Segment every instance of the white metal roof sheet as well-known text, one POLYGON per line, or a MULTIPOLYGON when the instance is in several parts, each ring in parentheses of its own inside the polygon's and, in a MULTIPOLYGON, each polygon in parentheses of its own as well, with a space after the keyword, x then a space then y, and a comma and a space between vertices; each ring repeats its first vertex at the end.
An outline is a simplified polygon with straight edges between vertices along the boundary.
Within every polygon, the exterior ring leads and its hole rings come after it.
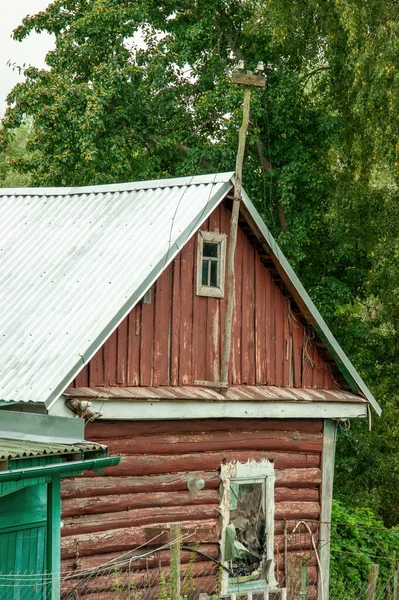
POLYGON ((232 185, 232 173, 175 179, 79 188, 63 188, 11 189, 0 192, 0 400, 42 402, 49 407, 110 334, 209 215, 232 185))

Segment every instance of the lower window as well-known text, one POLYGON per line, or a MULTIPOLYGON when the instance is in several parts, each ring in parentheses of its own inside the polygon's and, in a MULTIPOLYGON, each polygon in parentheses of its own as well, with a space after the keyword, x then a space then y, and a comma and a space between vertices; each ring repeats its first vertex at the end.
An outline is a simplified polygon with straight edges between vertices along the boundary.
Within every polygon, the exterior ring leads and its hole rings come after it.
POLYGON ((274 464, 267 460, 242 462, 235 461, 221 466, 222 494, 221 510, 222 514, 222 559, 229 572, 224 571, 223 592, 227 593, 248 590, 261 590, 268 584, 270 588, 276 587, 274 572, 274 464))

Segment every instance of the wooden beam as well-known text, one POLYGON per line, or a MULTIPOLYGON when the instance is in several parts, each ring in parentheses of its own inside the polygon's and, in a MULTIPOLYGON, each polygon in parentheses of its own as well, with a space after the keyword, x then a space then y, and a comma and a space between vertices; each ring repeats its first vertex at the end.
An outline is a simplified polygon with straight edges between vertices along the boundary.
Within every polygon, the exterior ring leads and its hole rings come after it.
POLYGON ((321 506, 319 538, 319 554, 321 566, 321 572, 318 579, 318 593, 320 600, 329 600, 329 594, 330 556, 330 528, 332 505, 332 501, 334 469, 336 438, 336 424, 330 420, 325 419, 324 424, 324 430, 322 460, 321 506))

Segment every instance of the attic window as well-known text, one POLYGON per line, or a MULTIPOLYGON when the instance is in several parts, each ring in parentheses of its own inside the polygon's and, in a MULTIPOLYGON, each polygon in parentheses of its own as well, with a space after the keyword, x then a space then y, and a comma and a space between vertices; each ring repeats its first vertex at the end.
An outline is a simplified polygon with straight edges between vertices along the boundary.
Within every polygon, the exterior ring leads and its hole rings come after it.
POLYGON ((270 461, 262 460, 245 463, 233 462, 221 466, 221 477, 223 485, 222 511, 223 525, 223 535, 222 546, 224 563, 230 569, 230 574, 226 573, 224 583, 224 593, 233 593, 237 591, 264 589, 266 579, 272 589, 277 583, 274 578, 274 559, 273 555, 274 537, 274 466, 270 461))
POLYGON ((197 295, 221 298, 224 296, 225 260, 226 236, 222 234, 212 232, 200 231, 198 235, 197 266, 197 295))

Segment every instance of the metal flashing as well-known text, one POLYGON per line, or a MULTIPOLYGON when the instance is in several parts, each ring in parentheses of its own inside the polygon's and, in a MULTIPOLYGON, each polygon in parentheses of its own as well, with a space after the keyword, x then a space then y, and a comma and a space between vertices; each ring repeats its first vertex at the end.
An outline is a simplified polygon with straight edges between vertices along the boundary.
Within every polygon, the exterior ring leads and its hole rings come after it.
MULTIPOLYGON (((318 401, 314 402, 272 401, 261 401, 257 400, 239 401, 224 400, 218 402, 207 400, 195 401, 191 400, 139 400, 132 402, 117 400, 108 401, 92 399, 92 411, 101 411, 100 420, 174 420, 197 419, 217 419, 221 418, 238 419, 258 418, 263 419, 317 419, 321 418, 336 419, 367 417, 367 402, 354 403, 318 401)), ((54 405, 53 410, 62 410, 61 402, 54 405)))
POLYGON ((42 415, 30 413, 18 412, 11 410, 2 410, 0 413, 0 438, 6 438, 10 440, 16 440, 40 443, 46 443, 74 444, 84 442, 84 421, 80 419, 69 419, 62 417, 47 415, 42 415))

